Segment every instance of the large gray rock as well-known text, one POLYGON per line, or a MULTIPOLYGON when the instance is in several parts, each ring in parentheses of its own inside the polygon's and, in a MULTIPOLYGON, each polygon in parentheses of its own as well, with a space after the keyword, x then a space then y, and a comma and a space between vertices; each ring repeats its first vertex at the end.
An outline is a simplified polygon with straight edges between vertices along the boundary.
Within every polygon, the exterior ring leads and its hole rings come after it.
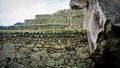
POLYGON ((6 44, 0 44, 0 68, 3 68, 1 67, 6 65, 7 58, 11 58, 13 60, 15 56, 15 50, 14 45, 9 43, 4 43, 6 44))
POLYGON ((58 59, 62 57, 63 56, 59 53, 55 53, 53 54, 50 55, 55 59, 58 59))
POLYGON ((71 0, 70 5, 72 9, 81 9, 85 7, 86 5, 87 7, 87 0, 71 0))
MULTIPOLYGON (((114 30, 118 30, 120 26, 120 12, 119 8, 120 10, 119 4, 120 6, 120 1, 118 0, 108 0, 110 1, 106 0, 90 0, 89 2, 89 6, 86 20, 86 24, 88 33, 88 39, 90 47, 90 52, 93 53, 94 53, 95 49, 96 51, 98 41, 103 35, 105 36, 107 32, 110 32, 112 30, 113 33, 111 33, 115 35, 116 33, 116 37, 120 32, 120 31, 115 32, 117 31, 114 30)), ((104 37, 105 41, 107 38, 105 39, 104 37)))
POLYGON ((13 44, 5 43, 7 44, 1 44, 0 47, 0 61, 4 60, 4 59, 8 58, 8 57, 13 59, 15 55, 15 49, 13 44))
MULTIPOLYGON (((85 25, 87 30, 89 46, 90 46, 90 52, 93 56, 93 58, 96 62, 96 64, 101 65, 99 66, 106 65, 106 67, 110 67, 109 66, 116 68, 120 68, 120 45, 119 47, 120 43, 120 35, 119 37, 120 33, 120 0, 85 0, 84 1, 88 1, 88 3, 86 3, 90 6, 86 6, 87 10, 87 13, 85 19, 85 25)), ((79 5, 81 5, 85 2, 83 2, 83 0, 71 0, 76 2, 72 3, 73 4, 78 7, 82 8, 84 8, 79 5)), ((103 68, 102 66, 101 68, 103 68)))
POLYGON ((25 68, 23 65, 19 64, 16 62, 10 62, 4 67, 7 68, 25 68))
POLYGON ((46 66, 53 67, 55 66, 55 60, 50 60, 46 62, 46 66))
POLYGON ((120 41, 119 39, 120 39, 119 33, 120 35, 120 9, 119 4, 120 6, 120 0, 108 0, 110 1, 106 0, 89 0, 89 5, 87 17, 86 21, 87 25, 85 25, 89 28, 87 28, 88 34, 88 39, 90 48, 90 52, 94 54, 94 58, 97 63, 100 64, 106 65, 108 68, 109 64, 111 67, 118 67, 116 68, 120 67, 120 61, 117 60, 120 60, 119 53, 120 55, 120 49, 119 45, 120 41))
POLYGON ((78 58, 84 58, 84 59, 89 57, 89 53, 87 51, 84 47, 80 47, 77 51, 76 55, 80 57, 78 58))
POLYGON ((50 60, 49 56, 45 50, 35 53, 31 54, 32 59, 36 61, 46 61, 50 60))

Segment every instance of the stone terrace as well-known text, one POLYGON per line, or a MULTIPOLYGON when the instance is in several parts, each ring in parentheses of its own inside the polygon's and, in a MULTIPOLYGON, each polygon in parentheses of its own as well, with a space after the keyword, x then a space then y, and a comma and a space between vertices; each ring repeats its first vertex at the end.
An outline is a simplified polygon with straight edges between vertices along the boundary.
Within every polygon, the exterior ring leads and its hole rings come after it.
POLYGON ((4 32, 0 33, 0 47, 3 47, 0 50, 2 56, 0 56, 1 57, 0 62, 1 63, 0 66, 3 66, 1 65, 5 63, 2 61, 9 57, 13 59, 13 62, 17 62, 18 63, 26 68, 89 68, 93 66, 94 66, 94 62, 90 59, 89 54, 89 49, 87 41, 86 31, 69 31, 65 31, 63 32, 58 32, 54 33, 48 32, 45 33, 41 32, 32 33, 26 32, 21 33, 17 32, 9 33, 4 32), (7 47, 7 51, 6 49, 7 47))
POLYGON ((26 19, 23 26, 9 26, 9 29, 12 30, 43 30, 47 29, 45 30, 50 29, 64 29, 62 30, 67 29, 78 29, 83 28, 84 14, 84 13, 83 9, 79 10, 65 9, 66 10, 62 10, 55 12, 57 13, 51 14, 37 15, 36 15, 35 19, 26 19))

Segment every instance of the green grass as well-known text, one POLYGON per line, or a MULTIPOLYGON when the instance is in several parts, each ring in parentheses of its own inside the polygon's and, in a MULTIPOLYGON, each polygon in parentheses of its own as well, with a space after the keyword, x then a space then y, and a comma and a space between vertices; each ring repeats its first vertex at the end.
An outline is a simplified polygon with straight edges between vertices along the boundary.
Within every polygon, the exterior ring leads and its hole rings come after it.
POLYGON ((5 32, 5 33, 9 32, 7 33, 11 32, 13 33, 16 32, 24 32, 22 33, 27 32, 31 32, 29 33, 36 32, 40 32, 40 30, 0 30, 0 32, 5 32))
POLYGON ((64 25, 68 25, 70 23, 45 23, 41 24, 32 24, 22 25, 25 26, 41 26, 50 25, 54 25, 52 26, 57 25, 63 26, 64 25))
POLYGON ((76 31, 81 32, 86 32, 86 30, 84 29, 63 29, 65 30, 61 29, 48 29, 44 30, 0 30, 0 33, 5 32, 5 33, 8 32, 8 33, 13 32, 11 33, 18 32, 24 32, 22 33, 27 32, 31 33, 38 32, 60 32, 69 31, 78 32, 76 31))

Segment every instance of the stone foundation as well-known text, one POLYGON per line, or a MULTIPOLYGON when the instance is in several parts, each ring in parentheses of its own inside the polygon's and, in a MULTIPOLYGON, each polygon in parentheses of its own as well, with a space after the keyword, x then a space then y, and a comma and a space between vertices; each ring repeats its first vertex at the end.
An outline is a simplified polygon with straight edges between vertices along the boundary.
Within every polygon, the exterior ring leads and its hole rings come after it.
POLYGON ((94 62, 90 59, 89 52, 89 47, 87 41, 86 31, 82 32, 74 31, 75 32, 69 31, 63 31, 65 32, 51 33, 47 32, 45 33, 41 32, 35 33, 23 32, 25 33, 0 33, 0 52, 3 57, 0 61, 0 66, 1 68, 5 66, 6 64, 7 63, 3 62, 8 57, 12 59, 11 63, 12 62, 15 62, 26 68, 94 68, 94 62), (6 47, 8 51, 5 51, 6 47), (10 49, 11 45, 13 47, 10 49), (8 53, 9 52, 11 53, 8 53), (10 54, 12 55, 9 55, 10 54))

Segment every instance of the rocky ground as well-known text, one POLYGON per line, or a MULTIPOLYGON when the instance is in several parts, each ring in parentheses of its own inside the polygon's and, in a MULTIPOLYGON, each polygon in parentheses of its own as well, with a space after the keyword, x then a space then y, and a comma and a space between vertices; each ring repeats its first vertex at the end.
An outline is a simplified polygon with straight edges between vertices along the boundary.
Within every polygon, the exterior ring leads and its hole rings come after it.
POLYGON ((1 37, 2 37, 0 47, 0 68, 4 68, 4 66, 17 66, 27 68, 90 68, 94 67, 94 62, 90 59, 89 52, 89 47, 87 42, 86 31, 82 32, 77 32, 68 31, 70 32, 52 33, 0 33, 1 37), (11 60, 12 61, 8 61, 9 57, 11 60))

